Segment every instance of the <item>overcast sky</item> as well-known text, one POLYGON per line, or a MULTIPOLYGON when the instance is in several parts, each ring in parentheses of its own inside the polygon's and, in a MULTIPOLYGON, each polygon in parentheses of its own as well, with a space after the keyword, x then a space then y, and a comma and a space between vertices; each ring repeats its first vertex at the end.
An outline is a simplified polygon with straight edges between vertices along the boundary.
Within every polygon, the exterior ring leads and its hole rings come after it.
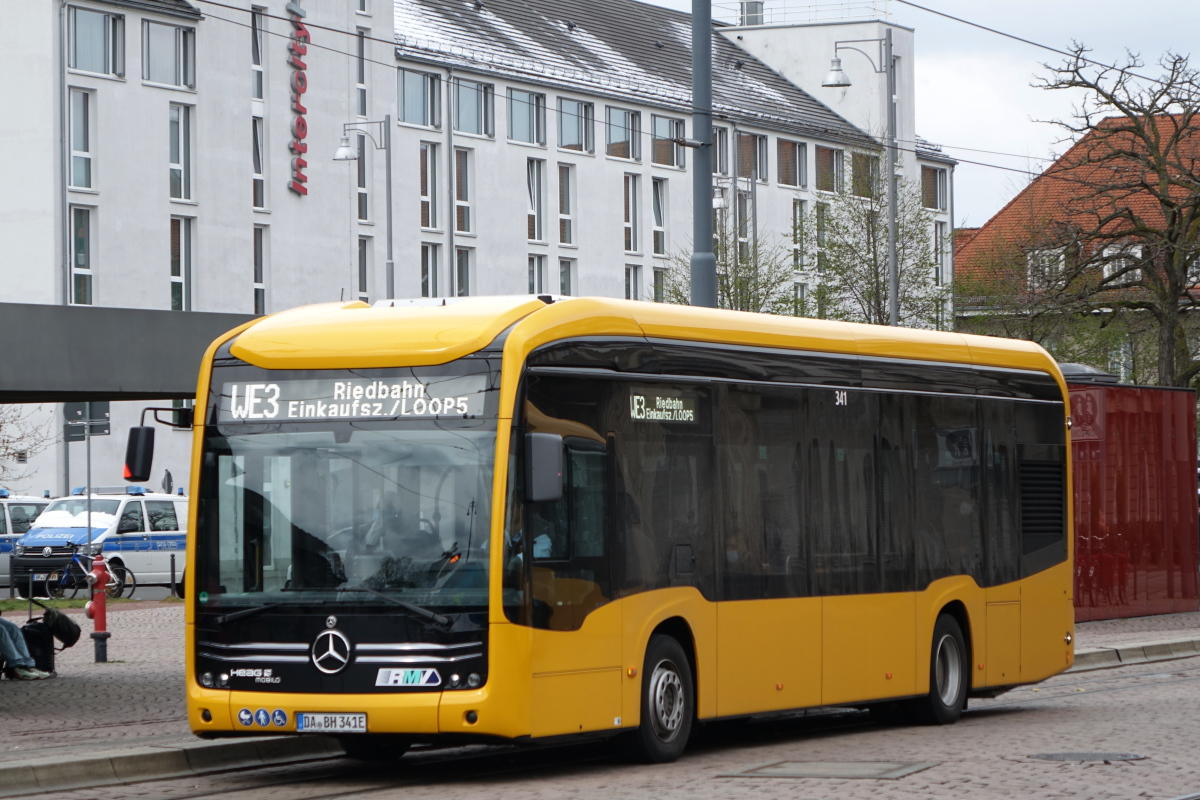
MULTIPOLYGON (((1061 64, 1060 55, 927 13, 894 1, 889 4, 892 21, 916 31, 917 131, 921 137, 944 146, 946 155, 1018 169, 1040 170, 1047 165, 1045 158, 1062 152, 1062 130, 1037 120, 1068 118, 1077 95, 1031 88, 1035 75, 1047 73, 1042 63, 1061 64), (1003 152, 1014 155, 1004 156, 957 148, 1003 152)), ((1200 4, 1193 0, 1143 0, 1143 4, 1114 0, 914 0, 921 5, 1065 51, 1074 39, 1093 48, 1092 58, 1109 63, 1122 59, 1126 49, 1139 53, 1152 65, 1167 50, 1189 55, 1200 23, 1200 4)), ((1026 175, 961 162, 955 174, 955 225, 979 226, 1000 209, 1027 181, 1026 175)), ((690 12, 692 0, 648 0, 661 5, 690 12)), ((789 6, 807 5, 803 0, 766 0, 767 6, 786 1, 789 6)), ((1161 71, 1147 67, 1146 73, 1156 77, 1161 71)))

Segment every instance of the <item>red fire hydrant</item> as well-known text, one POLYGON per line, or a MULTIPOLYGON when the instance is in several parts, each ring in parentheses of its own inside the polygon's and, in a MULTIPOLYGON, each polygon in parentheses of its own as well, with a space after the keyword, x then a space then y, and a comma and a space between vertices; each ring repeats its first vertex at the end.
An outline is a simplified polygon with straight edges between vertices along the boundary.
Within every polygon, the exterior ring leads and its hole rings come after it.
POLYGON ((110 577, 103 559, 98 553, 93 563, 93 570, 89 575, 92 585, 92 599, 87 605, 85 610, 88 617, 93 620, 94 630, 90 635, 94 642, 95 663, 107 662, 107 641, 111 634, 106 629, 106 594, 105 589, 110 577))

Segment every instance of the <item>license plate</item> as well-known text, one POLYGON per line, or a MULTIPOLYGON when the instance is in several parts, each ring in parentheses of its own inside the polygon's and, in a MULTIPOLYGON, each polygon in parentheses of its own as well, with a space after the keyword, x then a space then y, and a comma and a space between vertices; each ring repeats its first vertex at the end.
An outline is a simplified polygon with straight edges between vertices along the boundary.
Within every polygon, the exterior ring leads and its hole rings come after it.
POLYGON ((306 732, 355 733, 367 733, 367 717, 366 713, 340 714, 305 713, 297 713, 297 731, 306 732))
POLYGON ((48 573, 43 573, 37 574, 36 572, 32 577, 34 581, 45 581, 48 577, 48 573))

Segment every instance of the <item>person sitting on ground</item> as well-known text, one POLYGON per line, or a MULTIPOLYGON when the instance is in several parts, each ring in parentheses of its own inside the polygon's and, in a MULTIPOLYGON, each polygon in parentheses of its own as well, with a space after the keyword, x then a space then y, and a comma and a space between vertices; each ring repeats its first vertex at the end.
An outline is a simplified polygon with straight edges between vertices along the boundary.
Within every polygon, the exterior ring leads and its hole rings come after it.
POLYGON ((38 680, 50 678, 52 674, 37 669, 25 643, 23 633, 18 625, 0 616, 0 660, 6 664, 6 674, 9 679, 20 680, 38 680))

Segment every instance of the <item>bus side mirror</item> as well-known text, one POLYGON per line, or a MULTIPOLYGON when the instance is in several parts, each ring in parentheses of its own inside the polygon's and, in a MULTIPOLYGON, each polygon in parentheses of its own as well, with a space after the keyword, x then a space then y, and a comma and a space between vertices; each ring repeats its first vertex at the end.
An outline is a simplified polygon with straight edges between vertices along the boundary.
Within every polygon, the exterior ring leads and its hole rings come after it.
POLYGON ((529 433, 525 435, 526 459, 526 500, 532 502, 553 502, 561 499, 563 486, 563 441, 561 435, 549 433, 529 433))
POLYGON ((150 426, 135 426, 130 428, 125 459, 124 480, 132 482, 144 482, 150 479, 151 468, 153 456, 155 429, 150 426))

